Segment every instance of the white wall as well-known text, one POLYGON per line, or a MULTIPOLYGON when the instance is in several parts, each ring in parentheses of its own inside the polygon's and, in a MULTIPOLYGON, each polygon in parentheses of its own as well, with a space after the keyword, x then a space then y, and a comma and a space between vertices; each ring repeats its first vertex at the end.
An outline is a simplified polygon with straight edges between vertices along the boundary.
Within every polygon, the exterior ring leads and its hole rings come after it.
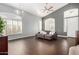
MULTIPOLYGON (((24 37, 33 36, 39 31, 40 31, 40 25, 39 27, 40 23, 39 25, 41 18, 39 17, 26 12, 25 11, 22 15, 21 13, 22 21, 22 28, 23 26, 22 30, 23 28, 23 33, 22 34, 18 34, 10 35, 8 36, 9 40, 11 40, 24 37)), ((0 12, 5 12, 14 13, 15 15, 15 11, 18 10, 19 10, 19 9, 9 6, 5 4, 0 3, 0 12)), ((21 11, 21 10, 20 9, 20 11, 21 11)))
POLYGON ((41 18, 33 15, 26 12, 24 12, 24 14, 22 16, 23 20, 22 18, 22 27, 23 33, 22 34, 10 35, 9 36, 9 40, 11 40, 24 37, 33 36, 38 32, 40 31, 40 24, 41 18))

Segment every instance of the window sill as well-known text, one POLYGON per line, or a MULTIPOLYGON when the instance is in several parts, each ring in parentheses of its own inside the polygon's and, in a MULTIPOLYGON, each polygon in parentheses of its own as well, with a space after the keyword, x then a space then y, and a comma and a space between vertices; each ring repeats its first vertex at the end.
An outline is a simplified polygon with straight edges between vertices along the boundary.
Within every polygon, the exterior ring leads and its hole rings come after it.
MULTIPOLYGON (((22 34, 22 32, 18 32, 20 33, 8 34, 7 36, 18 35, 18 34, 22 34)), ((5 36, 7 35, 3 35, 5 36)))

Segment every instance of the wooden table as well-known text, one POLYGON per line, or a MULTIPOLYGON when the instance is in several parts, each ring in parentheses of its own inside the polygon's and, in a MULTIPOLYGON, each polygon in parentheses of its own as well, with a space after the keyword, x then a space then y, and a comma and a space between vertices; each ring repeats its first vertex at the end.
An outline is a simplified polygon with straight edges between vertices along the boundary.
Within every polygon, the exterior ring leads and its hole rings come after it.
POLYGON ((0 55, 7 55, 8 53, 8 36, 4 36, 0 37, 0 55))

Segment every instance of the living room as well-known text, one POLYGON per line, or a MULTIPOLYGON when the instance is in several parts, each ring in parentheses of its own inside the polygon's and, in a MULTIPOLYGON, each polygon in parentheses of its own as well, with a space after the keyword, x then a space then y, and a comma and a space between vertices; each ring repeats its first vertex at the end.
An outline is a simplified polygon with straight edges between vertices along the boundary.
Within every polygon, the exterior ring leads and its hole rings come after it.
POLYGON ((2 54, 17 55, 73 55, 77 54, 78 56, 79 52, 79 49, 78 51, 79 45, 78 47, 79 42, 78 35, 77 36, 79 28, 77 27, 79 27, 78 23, 79 23, 78 19, 79 15, 78 16, 79 12, 78 10, 79 8, 79 3, 0 3, 0 17, 3 18, 6 23, 5 28, 6 29, 4 29, 2 34, 8 37, 7 38, 6 40, 8 40, 6 44, 5 45, 6 48, 4 49, 4 46, 3 49, 5 50, 7 50, 2 53, 2 54), (77 50, 76 48, 77 46, 77 50))

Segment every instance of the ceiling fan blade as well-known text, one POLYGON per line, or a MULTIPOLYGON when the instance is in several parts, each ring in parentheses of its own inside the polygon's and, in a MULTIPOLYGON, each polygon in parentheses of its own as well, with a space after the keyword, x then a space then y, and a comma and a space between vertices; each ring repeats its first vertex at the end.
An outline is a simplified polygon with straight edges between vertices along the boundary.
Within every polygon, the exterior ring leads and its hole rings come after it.
POLYGON ((44 12, 47 10, 43 9, 40 11, 44 12))
POLYGON ((44 9, 42 9, 43 14, 44 13, 48 13, 49 11, 53 11, 53 6, 50 6, 49 4, 49 7, 47 2, 46 5, 45 4, 44 9))
POLYGON ((51 9, 53 9, 53 7, 48 8, 51 9))
POLYGON ((53 11, 53 7, 51 7, 47 10, 52 11, 53 11))

